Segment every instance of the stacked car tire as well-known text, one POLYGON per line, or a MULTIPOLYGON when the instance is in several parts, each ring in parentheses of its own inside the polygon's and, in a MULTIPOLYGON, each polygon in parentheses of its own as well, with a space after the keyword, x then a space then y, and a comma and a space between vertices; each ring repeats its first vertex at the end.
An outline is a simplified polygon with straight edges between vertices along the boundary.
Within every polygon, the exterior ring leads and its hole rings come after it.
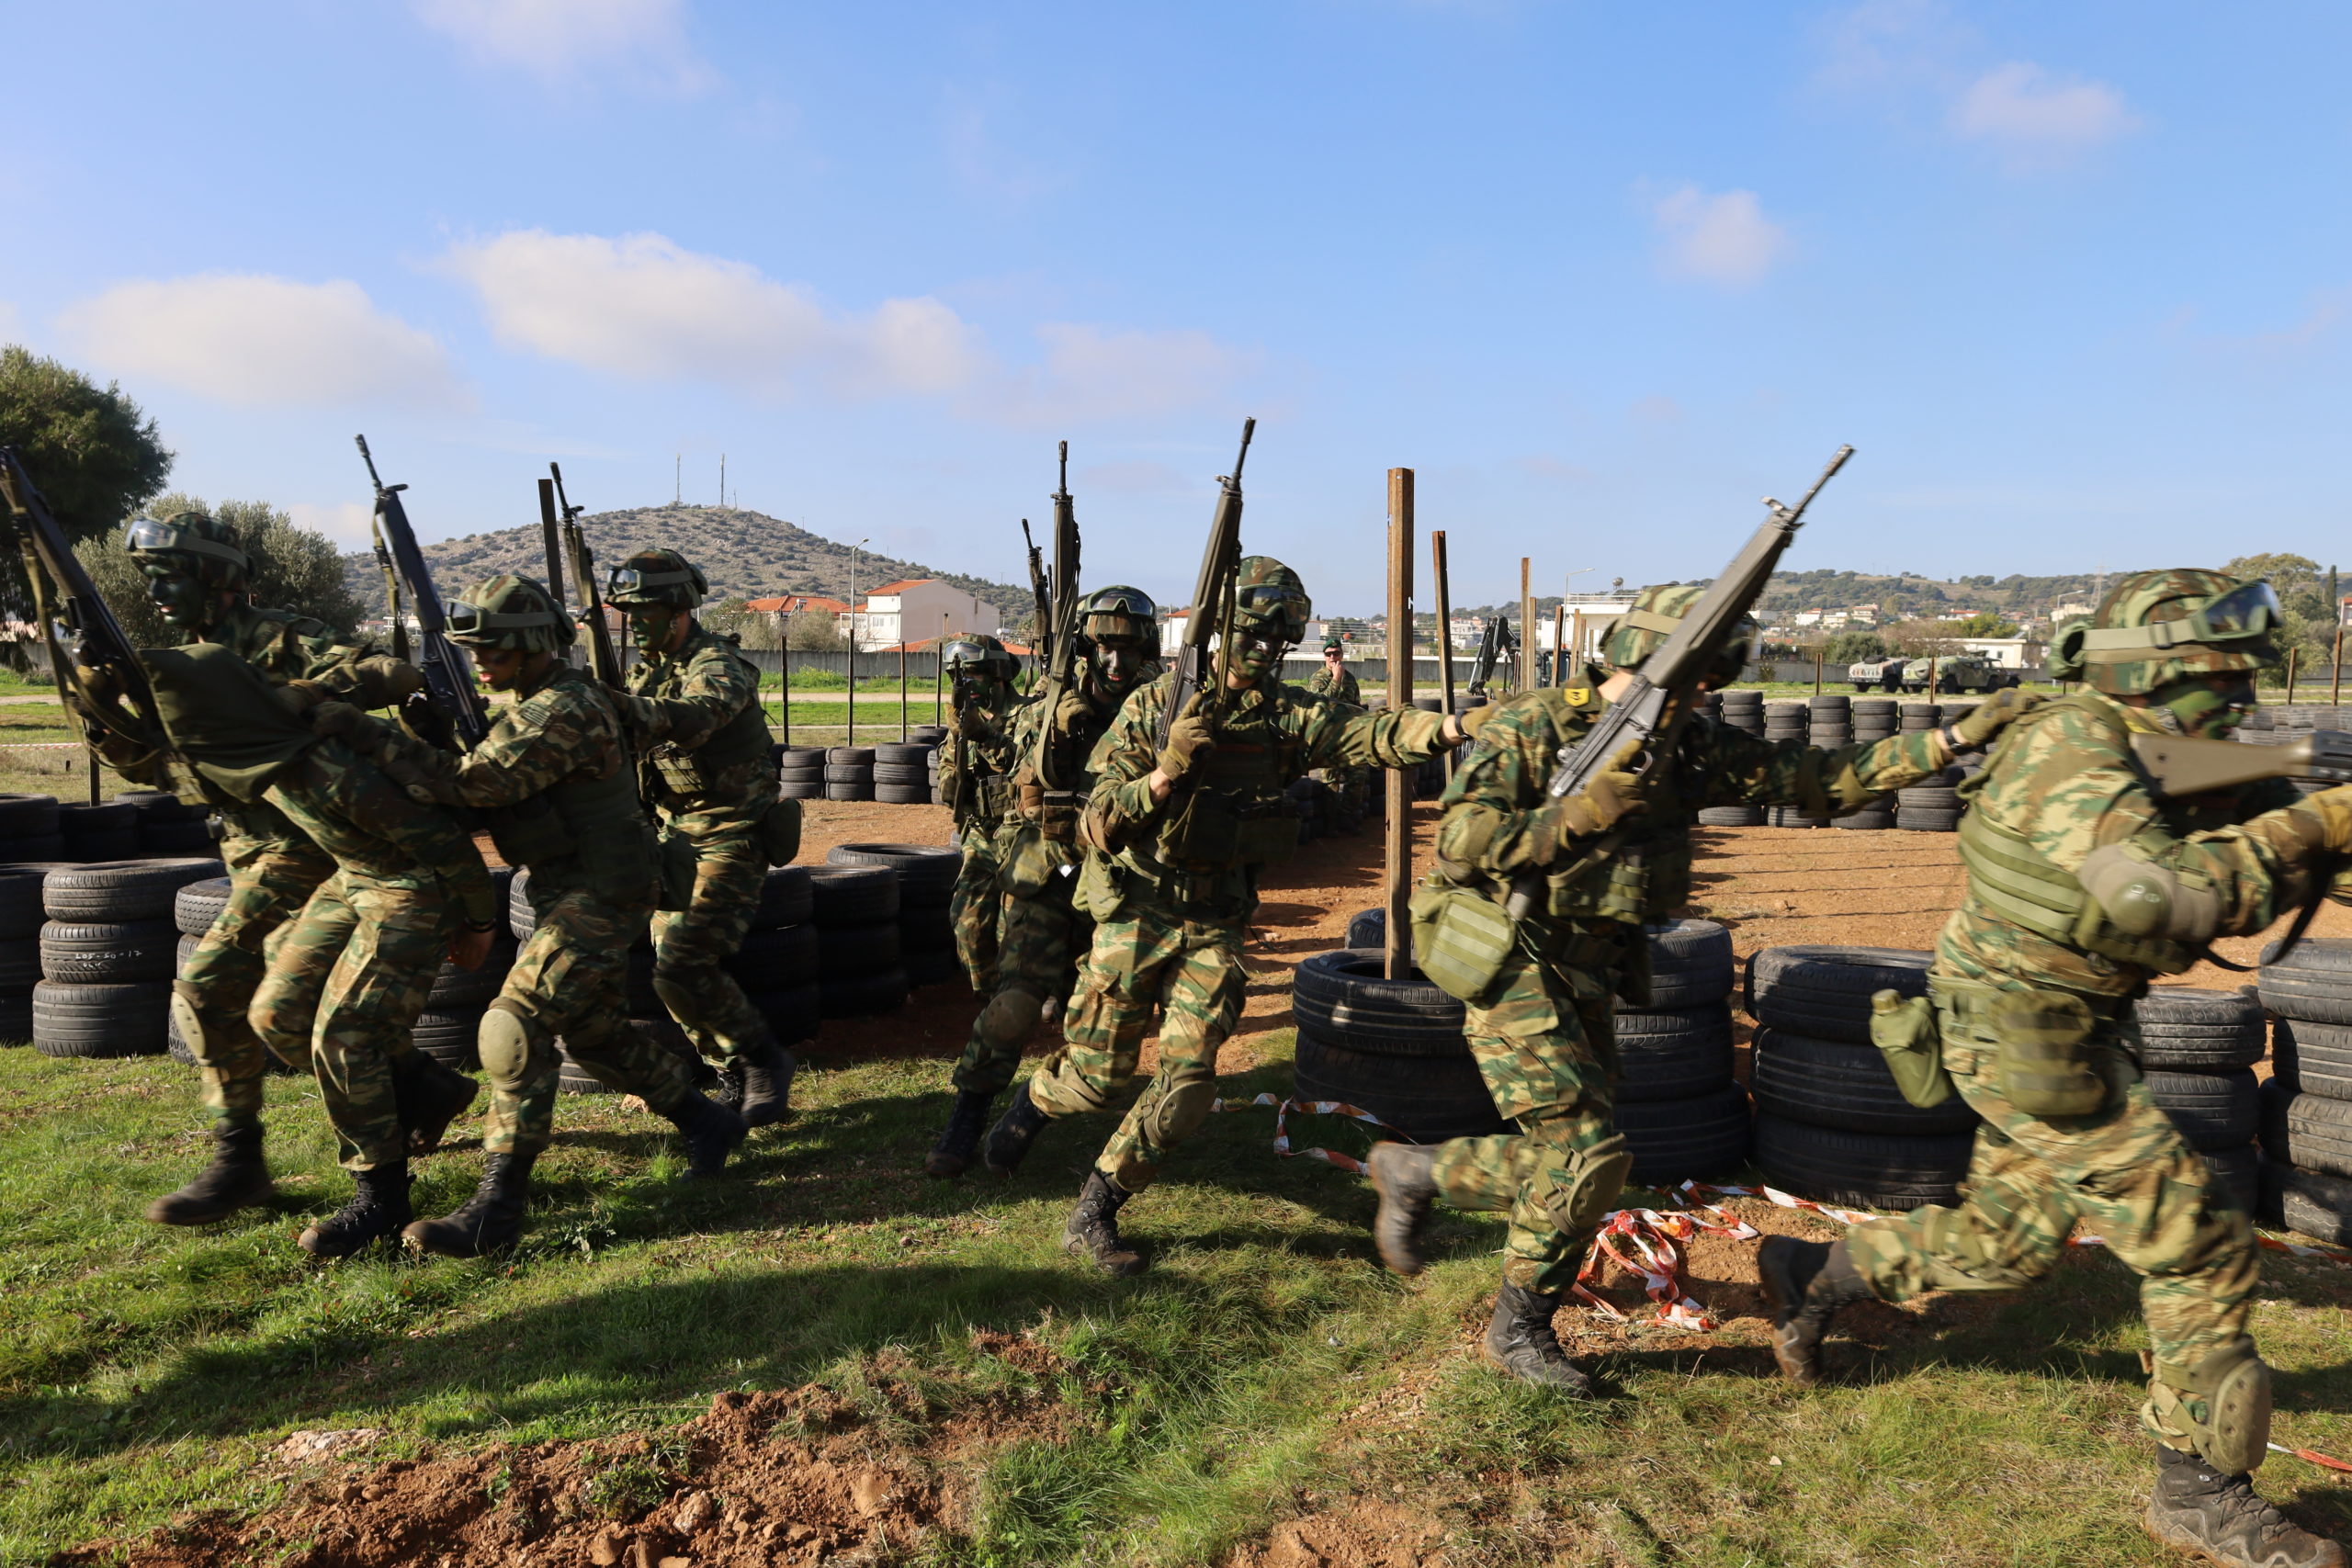
POLYGON ((874 767, 876 753, 872 747, 845 746, 829 748, 824 770, 825 799, 843 801, 868 801, 876 798, 874 767))
POLYGON ((1803 1198, 1893 1210, 1953 1201, 1970 1159, 1976 1117, 1956 1096, 1924 1111, 1905 1100, 1870 1033, 1872 995, 1885 988, 1908 998, 1924 995, 1929 953, 1893 949, 1792 946, 1760 950, 1748 961, 1746 1009, 1757 1023, 1749 1084, 1756 1101, 1755 1160, 1769 1182, 1803 1198))
MULTIPOLYGON (((1762 739, 1767 736, 1767 711, 1762 692, 1750 688, 1738 688, 1710 694, 1718 700, 1711 705, 1709 715, 1724 727, 1762 739)), ((1696 820, 1701 826, 1736 827, 1765 825, 1769 818, 1765 807, 1747 806, 1702 807, 1696 813, 1696 820)), ((1792 705, 1773 705, 1784 709, 1792 705)))
POLYGON ((59 863, 67 859, 61 824, 62 808, 53 795, 9 794, 0 795, 0 863, 59 863))
POLYGON ((78 1057, 158 1055, 166 1051, 168 1004, 179 935, 175 920, 175 896, 181 887, 221 874, 220 861, 190 857, 151 861, 129 860, 55 867, 43 877, 41 897, 45 919, 38 938, 41 979, 33 988, 30 1022, 33 1043, 44 1055, 78 1057))
POLYGON ((528 875, 502 866, 490 869, 494 892, 507 912, 505 927, 494 935, 490 954, 477 969, 467 972, 446 961, 441 964, 412 1036, 420 1050, 447 1065, 466 1072, 479 1069, 477 1040, 481 1015, 503 986, 522 941, 526 940, 534 925, 530 907, 522 890, 528 875))
POLYGON ((797 799, 825 799, 827 748, 808 746, 782 746, 777 748, 779 786, 782 797, 797 799))
POLYGON ((1419 975, 1394 982, 1384 977, 1384 953, 1377 946, 1315 953, 1302 962, 1294 974, 1293 1008, 1296 1026, 1295 1097, 1302 1100, 1353 1104, 1410 1141, 1425 1144, 1506 1131, 1464 1037, 1464 1006, 1419 975))
POLYGON ((142 858, 209 855, 215 852, 215 842, 204 811, 164 791, 127 791, 115 794, 114 803, 131 805, 136 814, 137 852, 142 858))
POLYGON ((898 919, 901 961, 910 986, 934 985, 964 976, 956 953, 949 909, 950 899, 962 858, 960 850, 951 846, 881 843, 851 843, 833 846, 826 854, 829 866, 884 867, 896 873, 899 880, 898 919))
POLYGON ((1615 1124, 1634 1155, 1631 1180, 1655 1188, 1736 1171, 1747 1156, 1750 1131, 1748 1095, 1734 1079, 1734 1036, 1730 1000, 1736 972, 1729 932, 1713 920, 1686 919, 1650 927, 1650 1000, 1641 1010, 1620 1005, 1615 1017, 1616 1045, 1623 1075, 1616 1091, 1615 1124))
POLYGON ((899 928, 900 893, 899 873, 888 864, 829 864, 811 868, 814 919, 819 939, 821 1013, 826 1018, 862 1016, 889 1011, 906 1004, 910 987, 899 928))
POLYGON ((781 1043, 797 1052, 816 1039, 821 1016, 820 938, 812 919, 816 897, 810 869, 797 864, 769 868, 745 938, 737 954, 723 965, 737 981, 781 1043))
POLYGON ((46 918, 42 898, 42 883, 54 863, 0 863, 0 1044, 16 1045, 28 1043, 32 1036, 32 997, 40 976, 39 937, 46 918))
MULTIPOLYGON (((1859 745, 1892 739, 1897 732, 1897 702, 1893 698, 1857 697, 1849 699, 1850 741, 1859 745)), ((1874 799, 1858 810, 1833 818, 1833 826, 1849 830, 1884 830, 1897 827, 1894 796, 1874 799)))
POLYGON ((59 825, 64 844, 62 859, 81 863, 132 861, 140 856, 139 807, 133 803, 117 800, 95 805, 66 805, 60 807, 59 825))
POLYGON ((2262 1141, 2264 1152, 2264 1212, 2290 1229, 2329 1243, 2352 1244, 2352 941, 2305 939, 2281 959, 2275 943, 2266 950, 2259 976, 2259 1000, 2278 1018, 2274 1039, 2274 1075, 2262 1089, 2262 1141))
POLYGON ((903 743, 883 743, 873 748, 872 784, 874 799, 880 802, 900 804, 928 804, 932 797, 931 759, 935 748, 910 740, 903 743))
POLYGON ((2150 1095, 2250 1213, 2258 1205, 2259 1157, 2256 1145, 2262 1100, 2252 1067, 2265 1055, 2267 1030, 2261 1003, 2250 987, 2228 992, 2163 985, 2150 989, 2134 1006, 2139 1059, 2150 1095))

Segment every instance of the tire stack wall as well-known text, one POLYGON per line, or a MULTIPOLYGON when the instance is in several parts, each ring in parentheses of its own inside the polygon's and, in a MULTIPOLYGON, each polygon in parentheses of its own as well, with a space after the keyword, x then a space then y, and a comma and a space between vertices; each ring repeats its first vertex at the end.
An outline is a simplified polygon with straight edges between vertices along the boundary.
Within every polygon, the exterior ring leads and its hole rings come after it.
POLYGON ((62 863, 67 860, 62 828, 62 808, 55 796, 45 795, 0 794, 0 862, 17 863, 62 863))
POLYGON ((963 979, 964 970, 956 953, 949 906, 954 885, 963 861, 960 850, 950 846, 879 843, 853 843, 833 846, 827 853, 830 866, 878 866, 892 870, 899 877, 899 951, 910 986, 918 987, 963 979))
POLYGON ((1905 1100, 1869 1032, 1872 994, 1886 988, 1909 998, 1925 994, 1928 953, 1860 947, 1793 946, 1760 950, 1748 961, 1746 1009, 1757 1024, 1749 1085, 1756 1102, 1755 1160, 1770 1183, 1799 1196, 1835 1203, 1905 1211, 1927 1203, 1952 1203, 1970 1161, 1976 1117, 1957 1096, 1924 1111, 1905 1100))
POLYGON ((1330 1100, 1355 1105, 1411 1142, 1427 1144, 1505 1131, 1510 1125, 1497 1112, 1463 1034, 1463 1006, 1415 972, 1410 979, 1390 981, 1384 976, 1385 953, 1375 947, 1313 953, 1294 973, 1293 1009, 1296 1030, 1295 1094, 1301 1100, 1330 1100))
MULTIPOLYGON (((1817 748, 1838 748, 1849 744, 1852 737, 1849 698, 1843 694, 1815 694, 1804 704, 1805 730, 1803 738, 1808 745, 1817 748)), ((1784 806, 1770 808, 1771 825, 1791 829, 1827 827, 1833 819, 1828 814, 1811 815, 1793 806, 1784 806)))
POLYGON ((724 965, 767 1022, 779 1043, 797 1052, 814 1042, 820 1032, 822 1012, 818 983, 821 972, 819 938, 814 921, 814 884, 808 866, 786 865, 766 870, 761 896, 741 948, 724 965))
POLYGON ((490 1001, 497 996, 514 964, 520 942, 527 938, 532 928, 529 905, 515 885, 526 880, 525 874, 504 866, 489 868, 494 891, 508 914, 505 925, 494 937, 489 957, 474 971, 466 971, 444 960, 414 1027, 413 1039, 419 1049, 447 1066, 466 1072, 479 1071, 478 1035, 481 1019, 490 1001), (518 901, 524 919, 518 931, 514 918, 518 901))
MULTIPOLYGON (((175 969, 176 976, 225 907, 232 889, 232 880, 224 875, 190 883, 179 888, 174 897, 173 920, 178 935, 175 969)), ((171 1057, 187 1066, 197 1066, 194 1053, 181 1033, 176 1020, 166 1006, 166 1045, 171 1057)), ((275 1076, 292 1076, 297 1070, 266 1050, 262 1053, 265 1071, 275 1076)))
POLYGON ((887 865, 828 865, 809 868, 813 892, 813 916, 819 937, 821 1016, 829 1019, 885 1013, 905 1005, 911 986, 904 964, 899 923, 900 896, 898 874, 887 865))
POLYGON ((132 805, 136 814, 137 854, 142 858, 208 856, 217 853, 217 843, 204 811, 164 791, 124 791, 113 795, 114 803, 132 805))
POLYGON ((826 748, 806 746, 784 746, 778 748, 778 779, 782 797, 796 799, 825 799, 826 748))
POLYGON ((222 874, 219 860, 186 857, 148 861, 128 860, 54 867, 42 877, 41 900, 45 919, 38 938, 41 978, 32 989, 30 1020, 33 1043, 42 1054, 62 1058, 161 1055, 168 1049, 168 1005, 179 943, 175 908, 179 889, 222 874))
POLYGON ((2262 1007, 2251 987, 2228 992, 2163 985, 2152 988, 2134 1007, 2141 1066, 2151 1096, 2250 1214, 2258 1208, 2260 1097, 2252 1066, 2265 1057, 2267 1032, 2262 1007))
POLYGON ((874 765, 876 754, 872 747, 837 746, 827 750, 824 772, 824 797, 830 800, 866 801, 875 799, 874 765))
MULTIPOLYGON (((1724 727, 1762 739, 1766 732, 1766 706, 1762 692, 1750 688, 1736 688, 1710 694, 1717 699, 1711 715, 1724 727)), ((1695 819, 1701 826, 1736 827, 1763 825, 1768 819, 1764 807, 1743 806, 1700 807, 1695 819)))
MULTIPOLYGON (((1850 740, 1858 745, 1892 739, 1897 732, 1897 702, 1893 697, 1857 697, 1849 698, 1850 740)), ((1891 795, 1875 799, 1856 811, 1833 818, 1833 826, 1849 830, 1886 830, 1896 827, 1894 797, 1891 795)))
MULTIPOLYGON (((492 990, 476 1006, 440 1012, 431 1002, 420 1016, 415 1037, 420 1049, 463 1071, 479 1068, 478 1036, 481 1013, 496 992, 492 990)), ((630 947, 625 985, 626 1009, 632 1028, 675 1030, 651 987, 652 953, 649 938, 642 933, 630 947)), ((493 868, 493 876, 504 875, 508 931, 518 945, 528 942, 536 927, 536 916, 528 896, 530 874, 527 869, 493 868)), ((571 1059, 558 1038, 560 1093, 604 1093, 611 1090, 571 1059)), ((674 1048, 682 1055, 691 1055, 679 1032, 674 1048)), ((440 977, 436 977, 435 995, 444 995, 440 977)), ((445 964, 442 977, 453 972, 445 964)))
POLYGON ((2352 1244, 2352 941, 2305 939, 2279 963, 2275 942, 2266 949, 2259 975, 2259 1000, 2278 1018, 2274 1035, 2274 1075, 2261 1089, 2262 1145, 2266 1157, 2261 1213, 2286 1227, 2331 1244, 2352 1244))
POLYGON ((32 1037, 32 997, 40 976, 39 935, 46 919, 41 894, 48 865, 0 863, 0 1045, 13 1046, 29 1043, 32 1037))
POLYGON ((139 807, 134 804, 119 800, 95 805, 64 805, 59 808, 59 827, 63 841, 62 860, 83 863, 125 862, 139 859, 139 807))
POLYGON ((875 758, 872 770, 873 797, 879 802, 898 804, 929 804, 932 798, 933 781, 932 760, 936 748, 912 741, 883 743, 872 748, 875 758))
POLYGON ((1733 1021, 1730 999, 1736 974, 1728 931, 1712 920, 1685 919, 1649 929, 1652 982, 1649 1006, 1638 1010, 1618 1004, 1614 1033, 1623 1076, 1616 1091, 1615 1125, 1634 1152, 1633 1182, 1666 1188, 1687 1179, 1704 1179, 1736 1172, 1748 1156, 1750 1123, 1748 1094, 1734 1079, 1733 1021))
POLYGON ((924 761, 929 803, 938 804, 938 780, 940 765, 941 747, 947 738, 945 727, 938 725, 915 726, 909 732, 910 741, 926 748, 924 761))

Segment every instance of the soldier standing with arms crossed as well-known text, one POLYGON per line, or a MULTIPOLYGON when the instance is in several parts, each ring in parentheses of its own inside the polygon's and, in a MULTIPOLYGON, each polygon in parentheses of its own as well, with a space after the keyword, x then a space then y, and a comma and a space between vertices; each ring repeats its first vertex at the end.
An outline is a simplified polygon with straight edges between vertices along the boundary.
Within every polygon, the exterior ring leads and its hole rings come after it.
POLYGON ((943 750, 939 786, 942 802, 950 807, 963 856, 951 897, 951 916, 957 952, 976 993, 992 998, 996 994, 1002 901, 997 843, 1011 805, 1011 776, 1018 760, 1012 728, 1016 712, 1024 705, 1012 687, 1016 666, 1012 656, 994 636, 968 635, 948 639, 941 655, 953 682, 955 702, 943 750))
POLYGON ((2352 843, 2352 786, 2301 797, 2278 781, 2231 795, 2168 799, 2133 752, 2134 737, 2227 739, 2255 700, 2254 672, 2278 660, 2268 636, 2280 615, 2270 587, 2201 570, 2138 573, 2112 588, 2093 618, 2060 632, 2052 671, 2085 684, 2020 723, 1990 756, 1961 831, 1969 890, 1939 937, 1928 998, 1877 1014, 1873 1035, 1914 1055, 1983 1118, 1962 1204, 1858 1224, 1833 1245, 1768 1236, 1758 1252, 1783 1374, 1807 1387, 1821 1380, 1821 1342, 1837 1311, 1860 1300, 1900 1301, 1929 1290, 2008 1292, 2047 1275, 2078 1219, 2093 1224, 2109 1252, 2142 1276, 2149 1396, 2141 1412, 2159 1468, 2144 1524, 2155 1540, 2227 1568, 2344 1568, 2344 1548, 2303 1530, 2253 1491, 2249 1473, 2266 1459, 2271 1404, 2269 1375, 2246 1328, 2259 1263, 2251 1222, 2149 1095, 2133 1057, 2129 1008, 2152 976, 2189 969, 2214 936, 2262 931, 2287 908, 2323 891, 2352 843))
MULTIPOLYGON (((1368 806, 1371 770, 1360 768, 1329 768, 1315 770, 1338 804, 1338 826, 1350 832, 1361 826, 1368 806)), ((1324 664, 1306 683, 1305 690, 1348 706, 1363 706, 1362 690, 1356 676, 1345 667, 1343 643, 1335 635, 1322 644, 1324 664)))

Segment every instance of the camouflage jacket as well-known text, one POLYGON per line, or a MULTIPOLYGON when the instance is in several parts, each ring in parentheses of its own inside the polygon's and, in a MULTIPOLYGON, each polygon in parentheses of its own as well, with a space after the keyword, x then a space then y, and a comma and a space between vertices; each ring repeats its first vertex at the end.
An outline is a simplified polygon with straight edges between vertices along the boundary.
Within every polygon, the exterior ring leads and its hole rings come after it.
MULTIPOLYGON (((646 795, 668 815, 720 811, 758 793, 762 781, 773 787, 775 773, 764 711, 758 699, 759 670, 741 656, 733 641, 696 623, 674 652, 643 658, 627 672, 626 716, 650 746, 644 761, 646 795)), ((775 799, 772 787, 761 809, 775 799)))
POLYGON ((436 885, 447 891, 471 926, 492 926, 503 916, 481 857, 458 810, 448 807, 419 802, 374 762, 358 755, 340 739, 321 739, 271 784, 265 795, 303 833, 334 858, 341 871, 388 886, 424 890, 436 885))
POLYGON ((1363 705, 1360 683, 1355 674, 1343 667, 1335 679, 1327 667, 1318 670, 1305 684, 1305 690, 1336 702, 1356 706, 1363 705))
POLYGON ((1598 690, 1607 672, 1586 666, 1577 684, 1522 692, 1501 702, 1448 786, 1437 843, 1439 873, 1456 886, 1482 887, 1499 900, 1515 878, 1532 871, 1544 876, 1550 895, 1538 905, 1538 918, 1570 923, 1598 919, 1636 923, 1670 918, 1687 906, 1690 892, 1690 832, 1697 808, 1712 806, 1788 804, 1818 815, 1839 813, 1938 773, 1953 760, 1940 735, 1930 730, 1828 751, 1796 741, 1769 742, 1700 717, 1685 729, 1679 750, 1645 776, 1641 807, 1589 849, 1561 846, 1557 807, 1544 794, 1561 749, 1582 739, 1609 705, 1598 690))
MULTIPOLYGON (((1012 807, 999 832, 999 852, 1011 876, 1034 880, 1041 873, 1027 862, 1040 857, 1046 870, 1080 863, 1086 850, 1078 840, 1078 818, 1098 779, 1092 765, 1098 746, 1120 711, 1099 697, 1089 682, 1066 700, 1059 719, 1048 714, 1043 699, 1023 704, 1012 712, 1010 744, 1014 760, 1012 807), (1035 768, 1041 738, 1049 750, 1053 779, 1068 788, 1046 795, 1035 768)), ((1147 667, 1146 681, 1156 679, 1161 671, 1154 665, 1147 667)))
POLYGON ((1016 732, 1022 715, 1035 704, 1014 694, 1007 684, 1001 704, 989 705, 975 697, 956 703, 951 710, 946 735, 940 747, 939 792, 941 802, 950 807, 956 828, 977 827, 992 840, 1010 807, 1009 782, 1021 756, 1016 732))
MULTIPOLYGON (((1182 780, 1164 803, 1152 800, 1148 780, 1156 766, 1159 727, 1172 679, 1164 675, 1134 694, 1118 713, 1090 761, 1096 779, 1081 828, 1082 840, 1112 860, 1124 894, 1149 886, 1159 905, 1193 919, 1240 919, 1256 902, 1259 876, 1271 857, 1254 855, 1247 848, 1217 859, 1198 859, 1182 853, 1188 825, 1209 801, 1231 801, 1242 824, 1276 824, 1286 815, 1294 843, 1297 816, 1283 792, 1314 767, 1358 766, 1386 769, 1415 766, 1442 749, 1443 716, 1412 708, 1369 713, 1271 679, 1238 693, 1223 693, 1216 725, 1216 747, 1202 761, 1199 778, 1182 780)), ((1280 835, 1269 831, 1261 841, 1272 844, 1280 835)))
MULTIPOLYGON (((2210 885, 2221 906, 2219 935, 2257 932, 2307 896, 2312 886, 2304 858, 2321 835, 2312 811, 2285 781, 2266 781, 2222 800, 2171 801, 2155 796, 2130 750, 2130 734, 2158 730, 2147 710, 2132 708, 2098 693, 2084 691, 2045 705, 2011 727, 1989 755, 1970 813, 1990 827, 2018 836, 2057 871, 2072 877, 2094 849, 2129 840, 2150 860, 2210 885)), ((1998 907, 1999 893, 1972 868, 1967 893, 1939 938, 1935 973, 2009 987, 2056 987, 2098 998, 2134 995, 2147 981, 2147 967, 2036 933, 1998 907)))

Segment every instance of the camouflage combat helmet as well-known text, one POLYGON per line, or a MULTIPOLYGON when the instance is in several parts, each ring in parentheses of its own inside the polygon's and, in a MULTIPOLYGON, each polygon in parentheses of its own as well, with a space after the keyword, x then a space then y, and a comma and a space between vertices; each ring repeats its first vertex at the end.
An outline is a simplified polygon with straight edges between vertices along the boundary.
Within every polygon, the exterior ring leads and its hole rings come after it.
POLYGON ((1241 558, 1237 569, 1233 611, 1235 627, 1282 644, 1295 644, 1303 639, 1312 612, 1311 602, 1297 573, 1271 557, 1251 556, 1241 558))
POLYGON ((573 642, 573 625, 541 583, 511 573, 490 578, 447 606, 447 625, 452 640, 469 647, 535 652, 557 650, 573 642))
POLYGON ((2269 635, 2282 618, 2278 601, 2267 581, 2250 581, 2199 569, 2176 569, 2132 574, 2111 588, 2090 620, 2072 622, 2059 631, 2048 665, 2052 678, 2080 681, 2110 696, 2153 694, 2185 677, 2256 671, 2279 662, 2269 635))
POLYGON ((1134 638, 1148 648, 1156 645, 1158 615, 1156 604, 1139 590, 1121 584, 1101 588, 1087 595, 1078 607, 1079 629, 1086 637, 1124 637, 1134 638))
MULTIPOLYGON (((1636 594, 1631 605, 1611 625, 1601 651, 1605 662, 1618 670, 1634 670, 1663 645, 1685 615, 1698 604, 1707 590, 1699 584, 1668 584, 1645 587, 1636 594)), ((1742 661, 1758 629, 1752 616, 1743 618, 1736 648, 1742 661)))
POLYGON ((1017 660, 997 637, 984 634, 958 634, 944 642, 940 650, 944 667, 952 679, 990 682, 1011 682, 1017 671, 1017 660))
POLYGON ((701 604, 708 590, 701 570, 677 551, 662 548, 637 551, 609 572, 605 597, 614 606, 625 608, 632 604, 664 604, 675 609, 693 610, 701 604))
POLYGON ((162 519, 136 518, 129 525, 123 543, 136 564, 164 566, 189 571, 207 586, 242 591, 246 585, 251 569, 250 558, 239 545, 233 529, 201 511, 182 510, 162 519))

